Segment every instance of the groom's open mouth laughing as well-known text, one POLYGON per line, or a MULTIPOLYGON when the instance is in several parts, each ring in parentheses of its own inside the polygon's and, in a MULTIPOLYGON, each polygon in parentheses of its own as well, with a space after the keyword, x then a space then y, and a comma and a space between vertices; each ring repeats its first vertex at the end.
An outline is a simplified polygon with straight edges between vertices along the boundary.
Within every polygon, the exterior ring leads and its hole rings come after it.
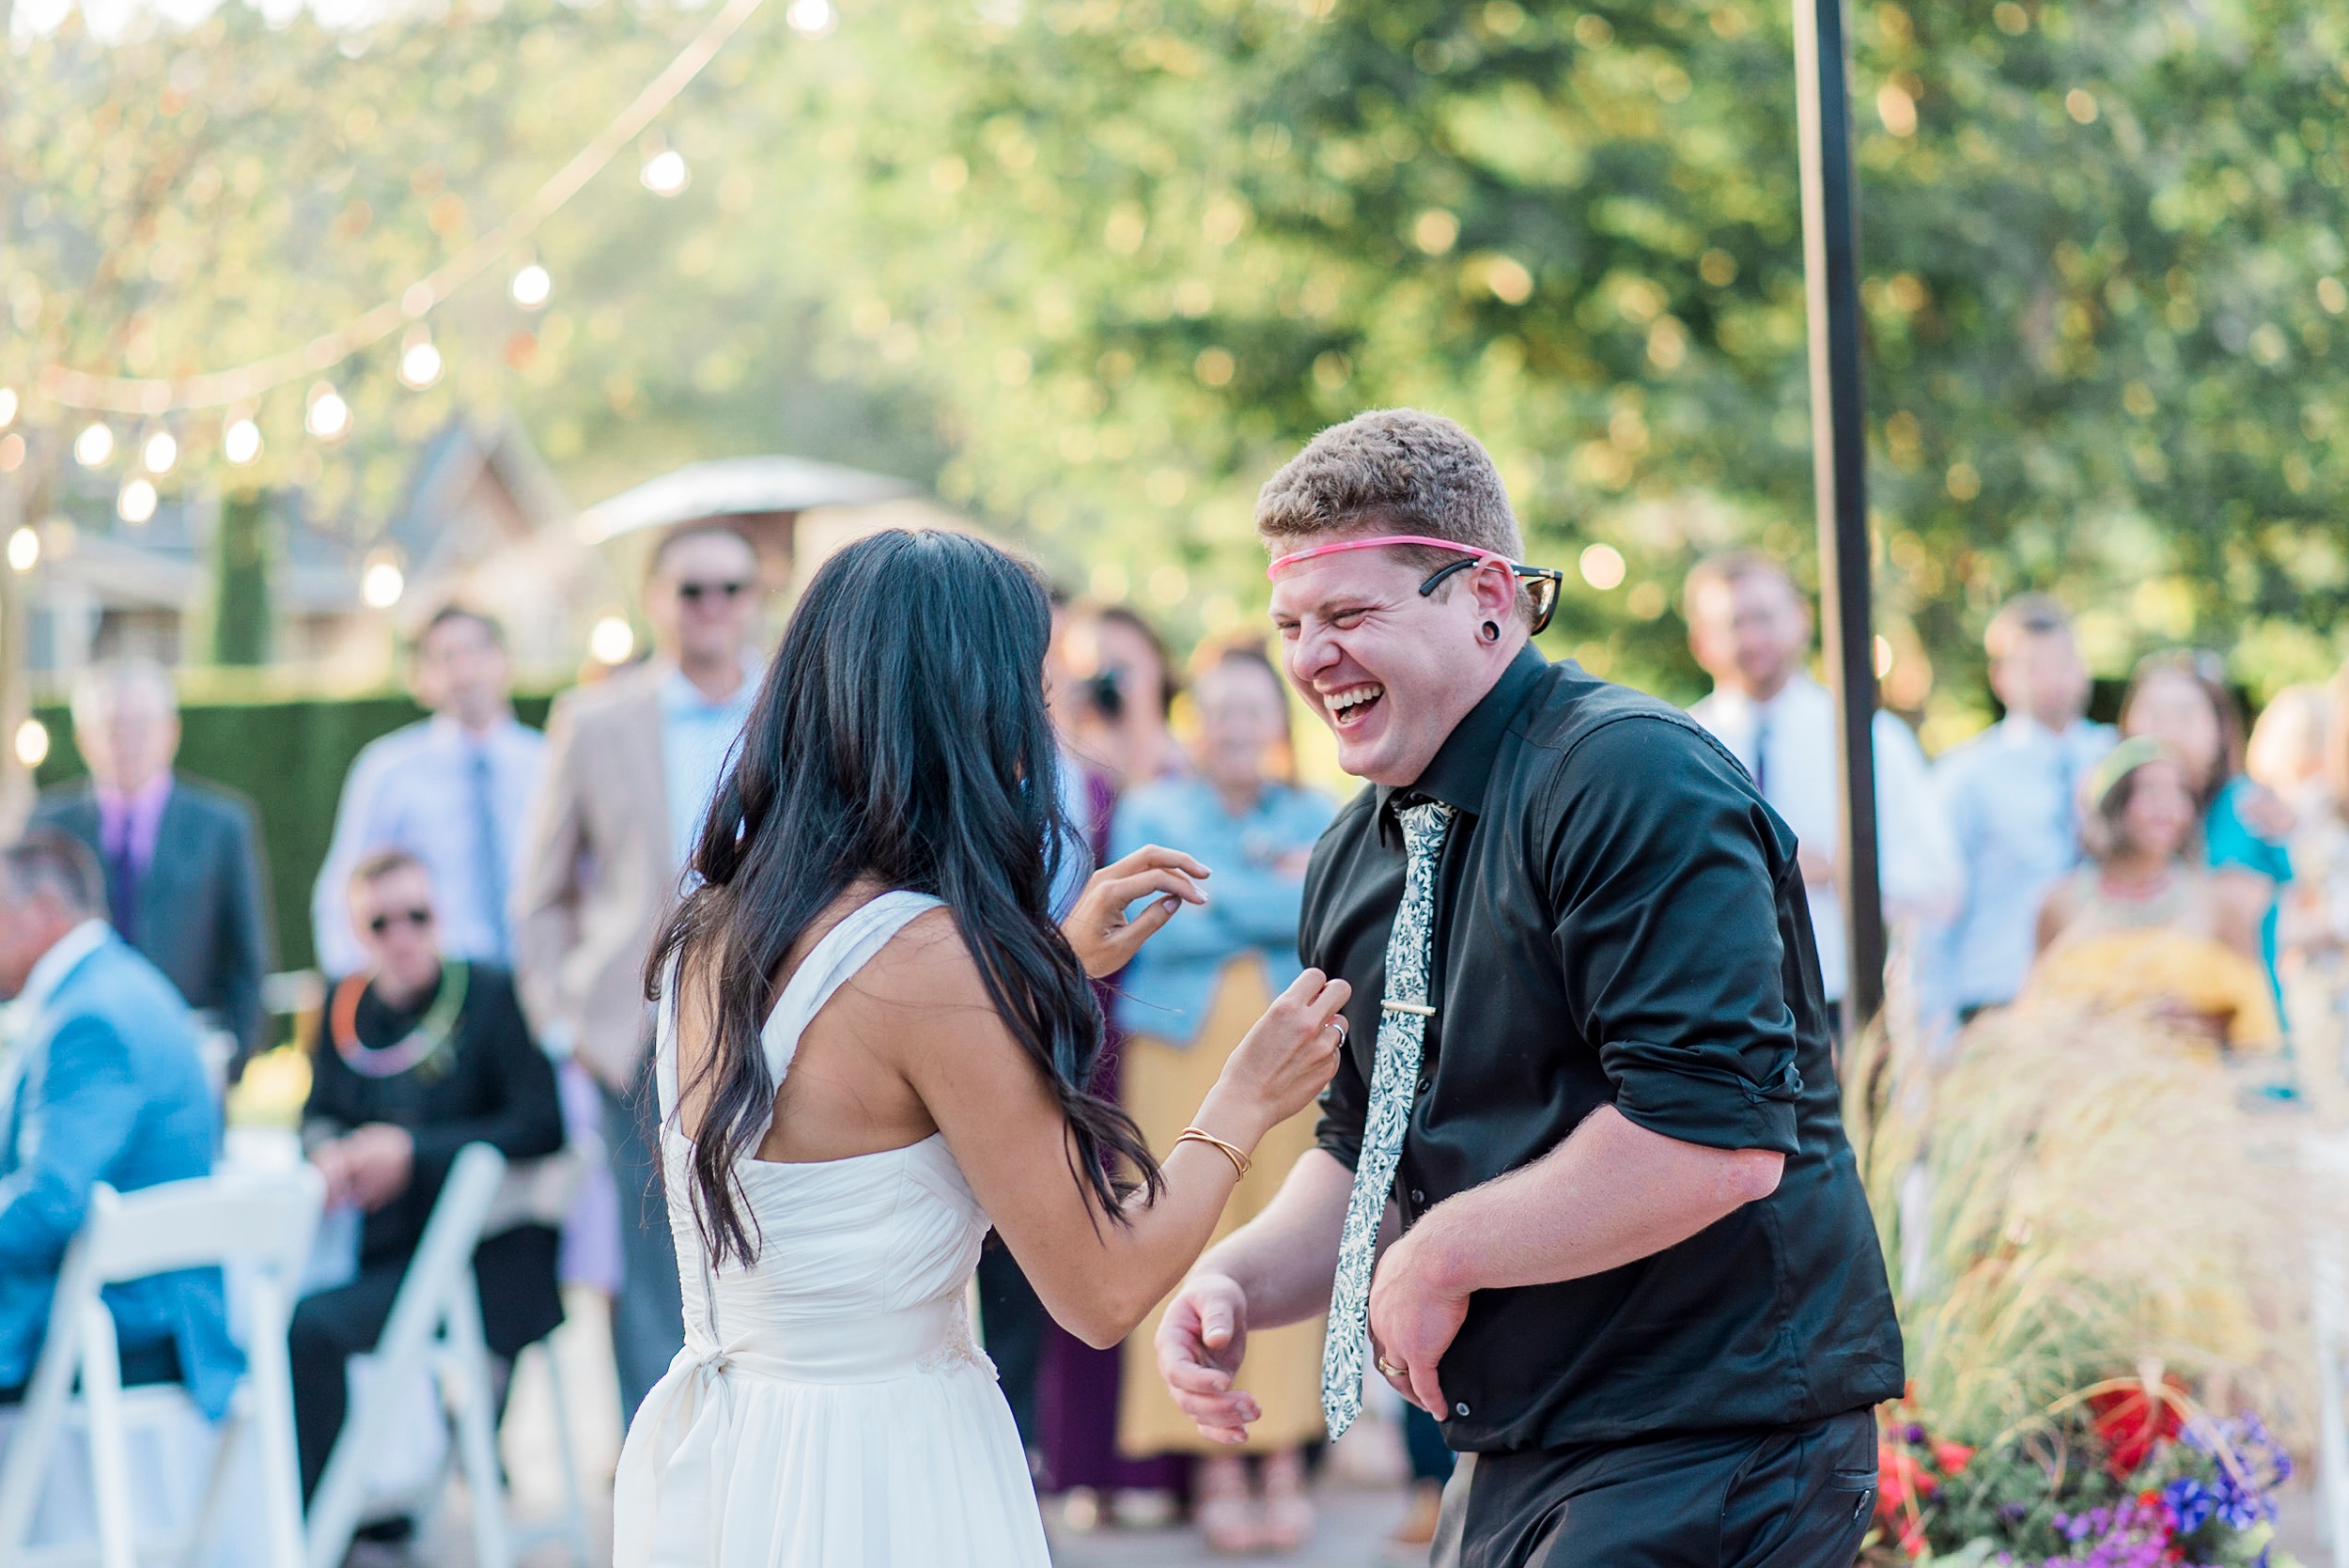
POLYGON ((1385 688, 1377 683, 1364 683, 1322 695, 1334 730, 1342 736, 1358 733, 1383 702, 1385 688))

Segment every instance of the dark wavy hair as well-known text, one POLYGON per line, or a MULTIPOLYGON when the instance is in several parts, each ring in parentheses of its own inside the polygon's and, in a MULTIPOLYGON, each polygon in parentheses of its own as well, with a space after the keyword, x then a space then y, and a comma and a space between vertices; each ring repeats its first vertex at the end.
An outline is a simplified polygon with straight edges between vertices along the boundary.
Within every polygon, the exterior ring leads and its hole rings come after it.
POLYGON ((707 986, 716 1035, 691 1084, 706 1107, 690 1158, 692 1208, 713 1261, 753 1260, 759 1245, 736 1171, 758 1141, 776 1094, 760 1039, 782 960, 819 915, 860 877, 939 896, 948 907, 1002 1020, 1045 1079, 1066 1121, 1071 1174, 1112 1219, 1122 1217, 1114 1172, 1129 1165, 1155 1194, 1160 1175, 1135 1124, 1113 1105, 1087 1092, 1104 1035, 1099 1003, 1050 908, 1055 874, 1080 841, 1060 810, 1056 741, 1046 709, 1042 673, 1050 626, 1046 587, 1034 569, 984 541, 954 532, 889 530, 849 544, 820 567, 799 603, 691 855, 689 887, 647 961, 647 995, 656 998, 673 955, 679 985, 707 986))

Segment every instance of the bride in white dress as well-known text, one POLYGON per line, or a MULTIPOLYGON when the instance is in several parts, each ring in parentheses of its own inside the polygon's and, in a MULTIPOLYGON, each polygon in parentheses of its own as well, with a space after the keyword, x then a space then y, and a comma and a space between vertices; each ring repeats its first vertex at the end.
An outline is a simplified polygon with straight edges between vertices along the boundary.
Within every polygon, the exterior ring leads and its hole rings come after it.
POLYGON ((1346 986, 1307 970, 1236 1051, 1183 1141, 1155 1160, 1123 1113, 1085 1092, 1102 1035, 1086 975, 1112 972, 1187 899, 1207 869, 1179 853, 1147 849, 1094 876, 1063 932, 1047 913, 1061 843, 1053 740, 1041 685, 1049 607, 1035 574, 995 548, 959 534, 888 532, 853 544, 826 563, 801 600, 692 859, 696 879, 655 953, 660 1140, 683 1287, 686 1346, 634 1418, 621 1460, 614 1502, 615 1568, 1047 1568, 1047 1546, 1019 1436, 963 1305, 984 1236, 996 1229, 1058 1321, 1097 1346, 1123 1339, 1195 1261, 1258 1138, 1309 1102, 1334 1070, 1346 986))

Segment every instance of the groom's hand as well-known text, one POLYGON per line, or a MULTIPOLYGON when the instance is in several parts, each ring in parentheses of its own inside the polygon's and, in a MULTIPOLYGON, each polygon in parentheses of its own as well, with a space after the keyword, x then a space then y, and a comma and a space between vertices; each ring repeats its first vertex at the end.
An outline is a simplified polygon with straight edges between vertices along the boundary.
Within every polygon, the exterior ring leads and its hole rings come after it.
POLYGON ((1470 1293, 1447 1282, 1436 1265, 1434 1238, 1425 1219, 1387 1250, 1376 1267, 1369 1300, 1370 1341, 1382 1375, 1408 1400, 1441 1420, 1451 1413, 1438 1378, 1439 1363, 1459 1331, 1468 1309, 1470 1293))
POLYGON ((1212 1440, 1234 1445, 1247 1441, 1247 1425, 1262 1414, 1252 1397, 1232 1386, 1244 1351, 1246 1335, 1246 1299, 1237 1282, 1222 1275, 1198 1274, 1187 1280, 1168 1305, 1155 1339, 1158 1366, 1177 1406, 1212 1440))

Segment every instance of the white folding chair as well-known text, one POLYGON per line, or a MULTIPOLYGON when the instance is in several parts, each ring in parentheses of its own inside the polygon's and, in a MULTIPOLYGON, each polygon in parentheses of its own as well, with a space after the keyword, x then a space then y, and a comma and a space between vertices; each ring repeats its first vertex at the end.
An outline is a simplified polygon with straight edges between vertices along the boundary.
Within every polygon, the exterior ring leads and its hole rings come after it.
POLYGON ((506 1175, 505 1157, 489 1144, 470 1143, 458 1153, 405 1274, 374 1353, 371 1376, 353 1380, 349 1412, 310 1505, 306 1541, 308 1568, 339 1568, 358 1527, 370 1515, 412 1500, 371 1497, 370 1469, 405 1390, 426 1376, 435 1382, 457 1437, 457 1464, 471 1491, 475 1568, 512 1568, 513 1554, 505 1518, 503 1481, 495 1448, 494 1396, 472 1259, 506 1175))
MULTIPOLYGON (((484 1223, 482 1234, 485 1239, 525 1225, 561 1226, 568 1218, 585 1176, 605 1158, 600 1140, 587 1134, 573 1139, 561 1153, 511 1167, 484 1223)), ((509 1545, 516 1554, 525 1553, 547 1542, 562 1542, 579 1568, 591 1568, 595 1552, 582 1487, 564 1379, 551 1336, 523 1350, 537 1349, 544 1359, 554 1417, 556 1459, 560 1467, 564 1504, 561 1513, 549 1519, 525 1523, 507 1521, 509 1545)))
POLYGON ((257 1445, 259 1532, 269 1568, 299 1568, 303 1560, 300 1495, 287 1345, 290 1303, 322 1203, 322 1181, 307 1167, 279 1173, 231 1172, 149 1188, 125 1196, 101 1183, 92 1192, 87 1219, 64 1258, 43 1347, 12 1437, 0 1454, 0 1561, 20 1568, 39 1563, 95 1560, 104 1568, 133 1568, 145 1557, 202 1563, 221 1519, 233 1461, 247 1432, 257 1445), (229 1271, 237 1285, 247 1346, 247 1371, 214 1445, 208 1481, 192 1529, 142 1539, 128 1457, 131 1433, 196 1419, 183 1387, 122 1388, 116 1326, 101 1294, 104 1287, 170 1271, 216 1265, 229 1271), (31 1548, 26 1541, 63 1433, 72 1423, 86 1429, 96 1545, 31 1548))

